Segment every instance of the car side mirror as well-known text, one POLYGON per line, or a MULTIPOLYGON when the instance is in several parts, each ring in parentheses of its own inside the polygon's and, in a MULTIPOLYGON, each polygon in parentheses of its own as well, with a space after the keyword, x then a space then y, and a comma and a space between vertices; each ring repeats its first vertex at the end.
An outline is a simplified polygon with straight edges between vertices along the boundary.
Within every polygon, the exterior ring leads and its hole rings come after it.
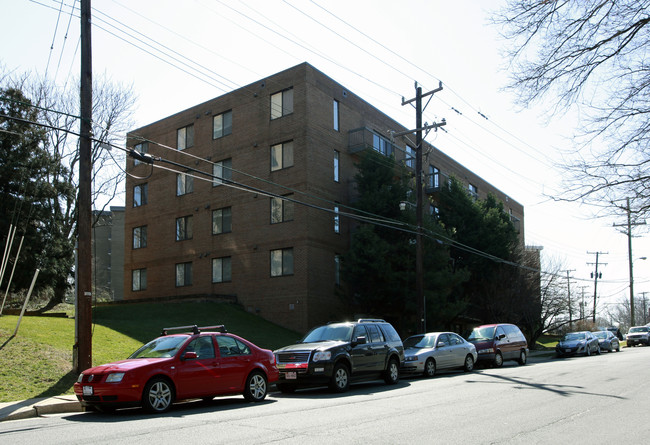
POLYGON ((364 336, 359 336, 358 338, 357 336, 353 342, 354 345, 362 345, 367 343, 367 338, 364 336))
POLYGON ((185 352, 182 358, 184 360, 193 359, 197 359, 198 357, 197 353, 193 351, 187 351, 189 352, 185 352))
POLYGON ((438 342, 437 347, 439 348, 447 346, 448 345, 444 342, 438 342))
POLYGON ((501 339, 505 338, 505 334, 499 334, 501 335, 497 335, 496 339, 499 340, 503 340, 501 339))

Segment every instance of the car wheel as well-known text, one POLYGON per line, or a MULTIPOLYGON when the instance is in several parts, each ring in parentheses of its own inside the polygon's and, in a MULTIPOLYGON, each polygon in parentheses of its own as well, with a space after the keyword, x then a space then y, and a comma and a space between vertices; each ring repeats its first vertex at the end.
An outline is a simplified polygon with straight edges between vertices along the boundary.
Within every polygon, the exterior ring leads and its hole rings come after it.
POLYGON ((500 368, 503 364, 503 358, 500 352, 497 352, 494 359, 493 366, 497 368, 500 368))
POLYGON ((599 345, 596 349, 596 355, 600 355, 601 353, 601 351, 599 345))
POLYGON ((586 356, 591 356, 591 347, 590 349, 589 345, 586 345, 586 356))
POLYGON ((349 384, 350 376, 349 371, 346 365, 339 363, 334 368, 334 372, 331 379, 329 387, 332 391, 339 392, 346 392, 349 388, 349 384))
POLYGON ((276 383, 276 386, 278 390, 282 393, 288 394, 291 393, 295 392, 296 388, 295 386, 288 384, 280 383, 276 383))
POLYGON ((387 384, 396 384, 399 380, 399 363, 394 359, 390 359, 386 370, 385 371, 384 379, 387 384))
POLYGON ((474 361, 473 357, 469 354, 468 354, 465 359, 463 368, 465 372, 469 372, 473 371, 474 367, 474 361))
POLYGON ((524 365, 527 363, 527 354, 525 350, 521 350, 520 353, 519 360, 518 358, 518 363, 523 366, 524 365))
POLYGON ((258 371, 253 371, 248 377, 245 385, 243 394, 245 399, 250 402, 259 402, 263 401, 266 396, 267 392, 267 378, 262 372, 258 371))
POLYGON ((147 383, 143 391, 142 404, 145 410, 150 412, 159 413, 167 411, 171 406, 174 399, 174 390, 169 381, 163 378, 154 378, 147 383))
POLYGON ((616 352, 620 352, 620 343, 618 343, 616 348, 616 352))
POLYGON ((426 362, 424 368, 424 376, 429 378, 434 376, 436 372, 436 364, 434 360, 435 359, 429 358, 426 362))

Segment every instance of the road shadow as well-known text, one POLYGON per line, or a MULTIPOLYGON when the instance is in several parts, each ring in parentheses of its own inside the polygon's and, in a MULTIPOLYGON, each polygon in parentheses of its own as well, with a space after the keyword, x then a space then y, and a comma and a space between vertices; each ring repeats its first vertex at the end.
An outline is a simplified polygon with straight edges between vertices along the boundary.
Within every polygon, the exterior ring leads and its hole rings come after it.
POLYGON ((531 389, 551 392, 563 397, 567 397, 577 395, 588 395, 623 400, 627 398, 617 395, 592 392, 586 390, 584 386, 555 384, 550 384, 528 381, 524 379, 511 377, 497 374, 486 373, 482 373, 483 377, 495 379, 491 382, 472 380, 466 380, 467 383, 475 383, 512 384, 521 389, 531 389))
POLYGON ((245 410, 260 405, 266 405, 276 403, 278 401, 268 398, 261 402, 253 403, 246 401, 242 396, 229 396, 227 397, 219 397, 207 401, 198 399, 183 401, 174 404, 169 411, 159 414, 150 413, 141 408, 134 408, 120 409, 110 412, 88 411, 66 416, 66 420, 70 421, 87 423, 109 423, 137 421, 154 417, 163 419, 168 418, 181 418, 192 415, 210 413, 216 413, 224 411, 230 411, 234 409, 241 410, 245 410))
POLYGON ((390 391, 397 388, 403 388, 411 385, 407 381, 401 380, 396 384, 388 385, 380 380, 373 381, 355 382, 351 383, 348 391, 341 393, 334 393, 327 386, 297 389, 292 393, 282 393, 278 391, 273 393, 273 396, 281 399, 286 398, 334 399, 362 395, 369 395, 378 394, 390 391))

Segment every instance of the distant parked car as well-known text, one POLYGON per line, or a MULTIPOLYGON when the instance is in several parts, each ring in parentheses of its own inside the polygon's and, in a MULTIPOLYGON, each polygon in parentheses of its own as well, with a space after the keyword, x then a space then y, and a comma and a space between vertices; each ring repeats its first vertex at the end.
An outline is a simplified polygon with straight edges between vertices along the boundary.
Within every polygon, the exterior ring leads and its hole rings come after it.
POLYGON ((131 355, 128 359, 90 368, 82 372, 74 386, 74 392, 83 406, 95 408, 101 411, 111 411, 116 408, 142 405, 147 411, 158 413, 166 412, 174 401, 192 398, 201 398, 207 400, 220 395, 243 394, 245 399, 252 402, 261 402, 267 394, 268 384, 278 380, 278 370, 273 353, 269 350, 263 349, 240 337, 226 332, 223 326, 205 327, 186 326, 175 328, 164 328, 161 336, 147 343, 131 355), (170 330, 191 331, 169 335, 170 330))
POLYGON ((571 356, 579 354, 583 354, 589 356, 593 353, 600 354, 600 347, 598 338, 588 331, 579 331, 565 334, 556 346, 556 355, 559 357, 571 356))
POLYGON ((626 337, 627 342, 627 346, 635 346, 639 344, 643 344, 650 347, 650 328, 647 326, 636 326, 630 328, 626 337))
POLYGON ((409 337, 404 341, 405 361, 402 367, 402 372, 422 374, 427 377, 433 377, 437 370, 446 369, 461 368, 467 372, 472 371, 477 360, 477 353, 474 345, 466 341, 456 333, 448 332, 433 332, 409 337))
POLYGON ((592 333, 598 338, 600 350, 603 351, 614 352, 612 351, 620 352, 620 344, 619 340, 613 332, 608 330, 604 331, 599 331, 592 333))
POLYGON ((490 364, 496 367, 501 367, 505 360, 515 360, 521 365, 526 365, 528 353, 529 352, 526 338, 518 327, 513 324, 495 324, 485 325, 474 328, 467 340, 475 346, 478 354, 478 363, 482 362, 490 364))

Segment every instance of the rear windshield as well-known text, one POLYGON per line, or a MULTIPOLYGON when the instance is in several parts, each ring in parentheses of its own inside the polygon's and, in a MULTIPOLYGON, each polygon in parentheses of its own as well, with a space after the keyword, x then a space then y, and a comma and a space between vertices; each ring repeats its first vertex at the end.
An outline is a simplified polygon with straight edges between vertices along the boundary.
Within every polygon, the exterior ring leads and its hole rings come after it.
POLYGON ((468 338, 471 342, 472 340, 476 341, 485 340, 494 340, 495 328, 496 327, 492 326, 491 327, 475 328, 471 333, 468 338))

